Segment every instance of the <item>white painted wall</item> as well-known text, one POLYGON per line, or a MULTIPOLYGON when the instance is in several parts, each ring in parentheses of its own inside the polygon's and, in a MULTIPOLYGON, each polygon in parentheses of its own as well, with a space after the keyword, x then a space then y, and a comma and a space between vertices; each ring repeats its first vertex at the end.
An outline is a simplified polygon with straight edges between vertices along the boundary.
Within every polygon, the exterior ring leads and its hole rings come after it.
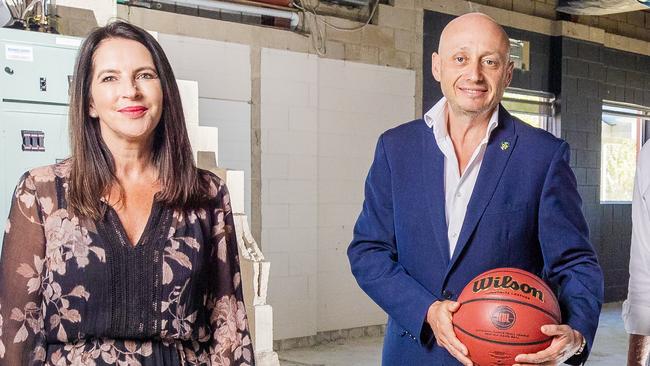
POLYGON ((413 118, 414 104, 415 74, 411 71, 320 58, 310 55, 277 50, 263 49, 261 75, 262 178, 262 247, 272 266, 269 288, 269 303, 275 307, 274 339, 283 339, 312 335, 316 332, 385 323, 387 316, 358 287, 351 274, 345 251, 352 237, 352 230, 363 201, 363 183, 372 159, 377 138, 381 132, 413 118))
POLYGON ((190 37, 165 34, 158 34, 158 40, 167 55, 177 79, 197 80, 199 88, 199 125, 219 128, 218 165, 223 168, 245 171, 245 208, 247 213, 251 212, 251 105, 251 81, 250 46, 190 37))
POLYGON ((386 314, 360 290, 350 271, 346 251, 352 237, 353 227, 362 206, 365 177, 371 164, 377 139, 382 132, 399 124, 412 120, 414 108, 415 73, 411 71, 365 64, 326 59, 320 59, 319 64, 318 165, 318 331, 341 329, 386 323, 386 314))
POLYGON ((274 307, 274 339, 291 338, 314 334, 317 330, 317 230, 317 152, 318 57, 312 55, 267 49, 263 49, 261 69, 261 161, 262 173, 262 248, 271 265, 268 302, 274 307))

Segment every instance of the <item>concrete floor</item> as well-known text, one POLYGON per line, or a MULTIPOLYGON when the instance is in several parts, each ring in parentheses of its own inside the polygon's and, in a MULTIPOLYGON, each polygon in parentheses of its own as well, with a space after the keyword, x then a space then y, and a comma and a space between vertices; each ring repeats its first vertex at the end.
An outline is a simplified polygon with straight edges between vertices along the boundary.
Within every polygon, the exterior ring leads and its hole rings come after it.
MULTIPOLYGON (((336 344, 332 343, 313 347, 293 349, 279 352, 280 361, 282 366, 377 366, 381 364, 381 357, 382 337, 366 337, 352 339, 336 344)), ((627 346, 627 338, 621 318, 621 303, 611 303, 605 305, 601 314, 598 331, 596 335, 595 344, 587 364, 591 366, 622 366, 626 364, 627 346)))

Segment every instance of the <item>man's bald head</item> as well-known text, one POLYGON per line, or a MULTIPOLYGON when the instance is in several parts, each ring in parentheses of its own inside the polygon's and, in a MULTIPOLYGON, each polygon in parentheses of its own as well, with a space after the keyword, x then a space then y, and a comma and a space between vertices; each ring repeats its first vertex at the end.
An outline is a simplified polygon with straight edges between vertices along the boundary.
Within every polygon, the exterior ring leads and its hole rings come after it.
POLYGON ((498 41, 503 47, 505 54, 509 59, 510 53, 510 43, 508 35, 502 27, 493 19, 487 15, 475 12, 462 15, 449 22, 442 32, 440 38, 438 50, 439 55, 443 53, 445 49, 449 44, 450 40, 456 36, 463 33, 476 35, 480 34, 489 35, 497 37, 498 41))
POLYGON ((480 13, 469 13, 454 19, 444 29, 440 37, 439 50, 432 55, 432 73, 436 80, 440 82, 442 91, 454 113, 469 116, 475 116, 482 115, 486 118, 500 102, 504 91, 512 79, 513 71, 513 64, 510 60, 509 38, 501 26, 488 16, 480 13))

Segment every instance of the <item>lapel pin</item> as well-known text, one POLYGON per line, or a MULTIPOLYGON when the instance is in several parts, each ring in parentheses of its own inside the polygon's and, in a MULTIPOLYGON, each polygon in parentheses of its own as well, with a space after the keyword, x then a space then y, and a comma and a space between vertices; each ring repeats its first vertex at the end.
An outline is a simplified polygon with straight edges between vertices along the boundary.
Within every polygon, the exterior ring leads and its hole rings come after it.
POLYGON ((500 146, 501 150, 505 151, 506 150, 508 149, 510 145, 508 141, 503 141, 500 146))

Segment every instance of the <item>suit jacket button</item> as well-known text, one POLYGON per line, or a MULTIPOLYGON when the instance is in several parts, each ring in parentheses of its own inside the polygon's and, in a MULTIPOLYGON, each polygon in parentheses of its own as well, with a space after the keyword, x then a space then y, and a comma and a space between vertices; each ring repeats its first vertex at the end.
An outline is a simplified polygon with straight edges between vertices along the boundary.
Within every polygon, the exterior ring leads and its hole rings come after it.
POLYGON ((452 298, 453 296, 453 294, 448 290, 444 290, 442 293, 443 297, 448 300, 452 298))

